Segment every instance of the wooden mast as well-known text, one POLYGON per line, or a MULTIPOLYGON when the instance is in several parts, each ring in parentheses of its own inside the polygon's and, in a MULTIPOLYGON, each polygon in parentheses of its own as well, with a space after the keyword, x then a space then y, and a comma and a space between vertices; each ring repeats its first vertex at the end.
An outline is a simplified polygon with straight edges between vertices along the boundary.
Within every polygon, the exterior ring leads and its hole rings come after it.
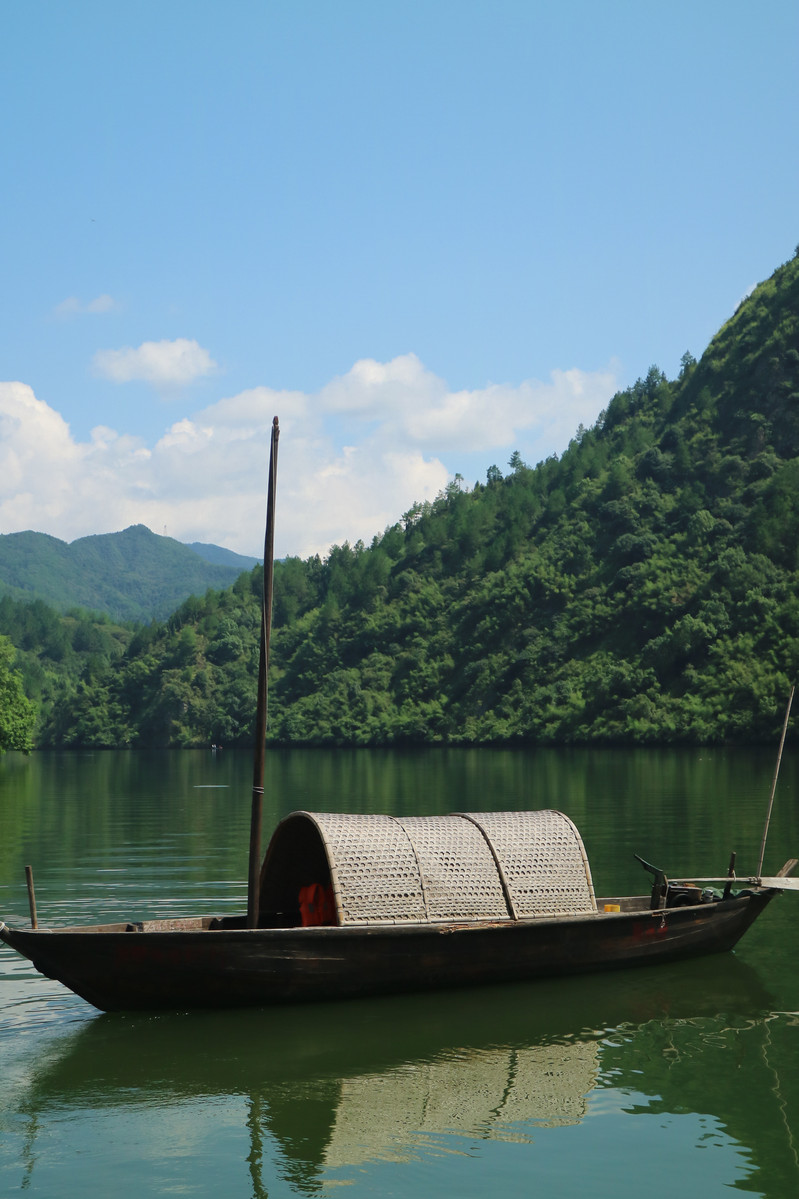
POLYGON ((272 426, 269 469, 263 572, 263 594, 261 612, 261 632, 253 773, 248 885, 247 928, 257 928, 259 918, 262 823, 265 764, 265 746, 267 722, 269 649, 271 630, 274 552, 274 527, 279 429, 278 419, 275 415, 272 426))

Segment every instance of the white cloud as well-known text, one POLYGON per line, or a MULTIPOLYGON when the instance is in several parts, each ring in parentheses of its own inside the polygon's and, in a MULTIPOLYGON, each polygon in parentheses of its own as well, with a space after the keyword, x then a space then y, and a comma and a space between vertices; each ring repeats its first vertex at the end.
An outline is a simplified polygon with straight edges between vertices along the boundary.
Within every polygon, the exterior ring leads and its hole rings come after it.
POLYGON ((474 452, 514 445, 517 441, 535 439, 541 446, 540 458, 564 449, 579 423, 591 424, 616 388, 616 366, 590 373, 575 369, 551 372, 549 383, 531 379, 518 385, 492 384, 476 390, 449 391, 444 381, 427 370, 413 353, 382 364, 370 359, 357 362, 347 375, 334 380, 318 393, 322 409, 352 422, 352 418, 380 422, 381 436, 416 446, 421 450, 474 452))
POLYGON ((446 383, 426 369, 414 353, 408 353, 383 364, 371 359, 358 360, 346 375, 336 378, 326 385, 319 394, 320 403, 326 411, 363 417, 367 419, 388 418, 395 414, 400 415, 410 407, 416 409, 438 404, 447 396, 446 383))
POLYGON ((435 498, 467 458, 484 473, 500 449, 519 449, 531 463, 564 449, 580 423, 591 425, 616 388, 614 371, 554 371, 547 383, 535 381, 452 392, 411 353, 384 364, 365 359, 314 394, 257 387, 219 401, 172 424, 152 446, 102 425, 93 430, 89 442, 76 442, 63 418, 22 383, 0 383, 0 528, 4 533, 32 527, 68 540, 87 534, 116 530, 140 522, 184 541, 211 541, 245 553, 261 553, 270 431, 273 415, 280 417, 278 520, 276 546, 279 555, 325 553, 334 542, 369 540, 417 502, 435 498))
POLYGON ((217 365, 206 350, 194 340, 179 338, 173 341, 144 342, 138 348, 126 347, 116 350, 101 350, 94 355, 93 366, 95 373, 118 383, 141 380, 163 388, 175 388, 184 386, 216 370, 217 365))
POLYGON ((79 451, 71 438, 69 428, 61 416, 45 403, 37 400, 31 388, 22 383, 0 383, 0 527, 4 531, 30 527, 22 513, 35 510, 42 525, 69 506, 70 480, 79 451), (51 464, 57 464, 58 469, 52 477, 43 478, 51 464))
POLYGON ((102 294, 85 304, 74 296, 70 296, 58 304, 54 310, 56 316, 60 318, 67 318, 87 314, 97 315, 109 312, 117 308, 117 303, 109 294, 102 294))

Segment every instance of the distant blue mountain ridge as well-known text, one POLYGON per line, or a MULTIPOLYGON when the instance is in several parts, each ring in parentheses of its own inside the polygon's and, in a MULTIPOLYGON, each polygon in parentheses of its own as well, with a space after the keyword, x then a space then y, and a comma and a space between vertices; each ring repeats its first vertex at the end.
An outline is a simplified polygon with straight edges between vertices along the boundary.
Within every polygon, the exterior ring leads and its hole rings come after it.
POLYGON ((157 535, 140 523, 117 533, 89 536, 67 543, 47 534, 30 531, 0 535, 0 595, 6 594, 17 600, 41 599, 62 613, 76 607, 107 614, 117 621, 147 622, 169 616, 190 594, 201 595, 210 589, 228 589, 243 571, 250 571, 259 560, 212 544, 198 543, 187 545, 169 537, 157 535))

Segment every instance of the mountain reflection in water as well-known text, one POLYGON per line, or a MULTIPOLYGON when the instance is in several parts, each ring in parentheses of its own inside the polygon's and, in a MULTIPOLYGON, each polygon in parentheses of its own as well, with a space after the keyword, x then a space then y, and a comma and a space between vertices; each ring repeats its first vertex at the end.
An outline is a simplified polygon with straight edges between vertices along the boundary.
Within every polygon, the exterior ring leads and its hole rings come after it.
POLYGON ((35 1177, 37 1131, 47 1113, 123 1107, 131 1114, 148 1109, 159 1122, 181 1106, 236 1104, 255 1198, 268 1194, 265 1173, 308 1195, 326 1184, 351 1181, 352 1171, 370 1163, 407 1161, 430 1152, 464 1152, 463 1139, 535 1143, 545 1129, 579 1125, 609 1094, 624 1112, 703 1112, 739 1146, 749 1172, 738 1188, 768 1195, 796 1194, 799 1173, 791 1128, 799 1100, 799 1086, 781 1058, 780 1033, 795 1017, 774 1012, 756 973, 731 956, 702 963, 600 977, 459 993, 231 1014, 191 1013, 180 1016, 100 1016, 76 1035, 43 1048, 23 1107, 29 1121, 28 1162, 35 1177))

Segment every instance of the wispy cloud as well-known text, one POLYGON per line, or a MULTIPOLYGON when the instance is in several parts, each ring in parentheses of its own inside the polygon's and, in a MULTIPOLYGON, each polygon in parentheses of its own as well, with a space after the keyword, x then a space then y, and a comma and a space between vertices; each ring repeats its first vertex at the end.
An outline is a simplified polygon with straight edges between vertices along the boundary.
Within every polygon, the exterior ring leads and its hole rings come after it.
POLYGON ((95 373, 118 383, 140 380, 161 388, 172 389, 183 387, 199 378, 210 374, 217 369, 217 365, 206 350, 194 340, 179 338, 173 341, 145 342, 136 348, 127 347, 97 351, 92 360, 95 373))
POLYGON ((108 294, 102 294, 85 303, 75 296, 70 296, 54 307, 54 314, 61 319, 66 319, 83 315, 101 315, 113 311, 119 307, 118 303, 108 294))
POLYGON ((139 522, 183 540, 215 542, 245 553, 260 554, 270 426, 275 413, 282 423, 277 549, 278 555, 326 553, 334 542, 369 540, 417 502, 435 498, 467 457, 484 470, 502 450, 518 448, 531 463, 564 449, 580 423, 591 424, 617 387, 614 371, 555 371, 548 382, 532 381, 453 392, 411 353, 385 363, 365 359, 314 394, 258 387, 230 396, 173 423, 153 446, 108 427, 97 427, 88 442, 76 442, 63 418, 22 383, 0 383, 0 526, 4 532, 31 528, 68 539, 91 533, 111 531, 139 522))

